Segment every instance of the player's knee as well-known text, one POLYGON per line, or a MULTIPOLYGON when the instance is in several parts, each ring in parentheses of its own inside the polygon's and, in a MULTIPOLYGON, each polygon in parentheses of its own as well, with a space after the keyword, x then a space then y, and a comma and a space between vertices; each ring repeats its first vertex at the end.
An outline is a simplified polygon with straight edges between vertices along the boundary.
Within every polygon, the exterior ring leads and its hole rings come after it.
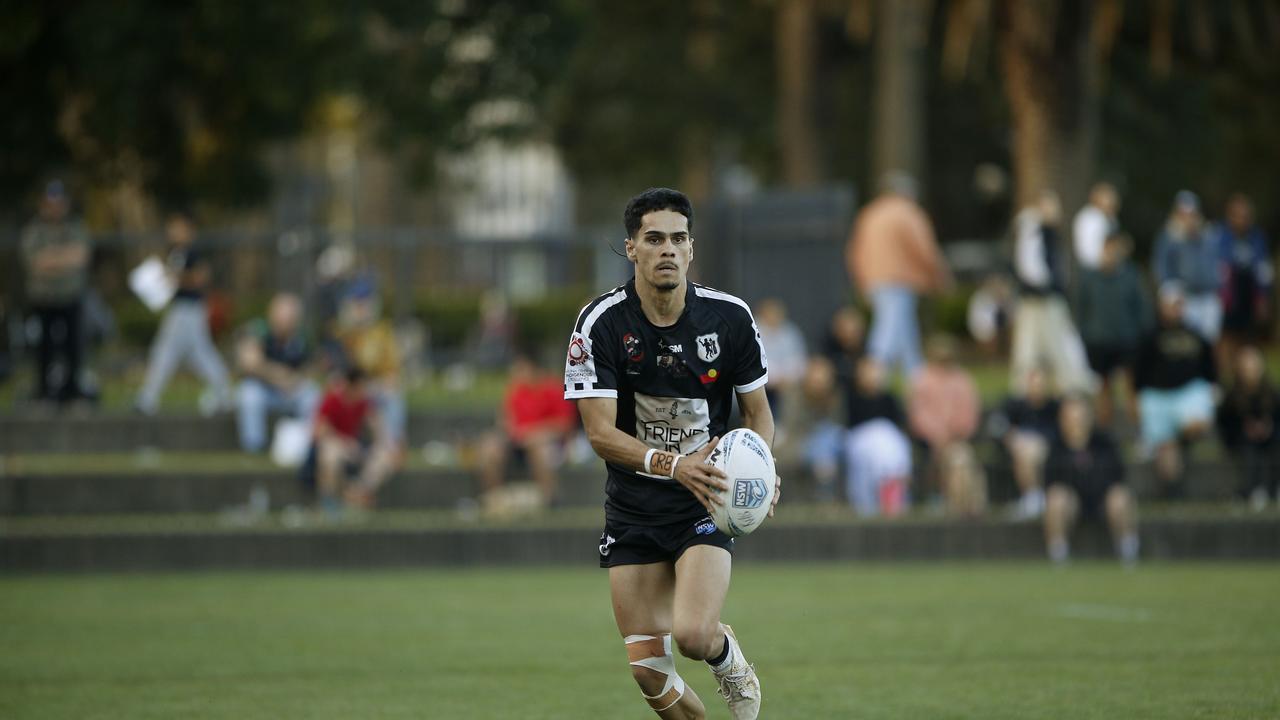
POLYGON ((662 692, 667 678, 666 674, 644 667, 632 664, 631 669, 633 678, 642 691, 647 696, 655 696, 662 692))
POLYGON ((670 646, 671 636, 629 635, 625 639, 633 677, 639 686, 646 701, 656 712, 661 712, 675 705, 685 693, 685 683, 676 670, 670 646))
POLYGON ((724 634, 718 623, 709 624, 705 623, 697 623, 681 624, 677 623, 673 633, 673 638, 678 647, 681 654, 692 659, 703 659, 715 655, 720 648, 724 634))

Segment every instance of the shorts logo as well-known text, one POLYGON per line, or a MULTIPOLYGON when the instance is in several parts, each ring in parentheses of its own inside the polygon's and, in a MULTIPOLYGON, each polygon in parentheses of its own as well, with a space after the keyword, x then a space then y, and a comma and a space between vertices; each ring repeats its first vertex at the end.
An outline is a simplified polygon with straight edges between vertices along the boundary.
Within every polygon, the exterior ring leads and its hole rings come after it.
POLYGON ((586 344, 585 338, 580 335, 575 335, 569 345, 567 362, 571 366, 579 366, 585 364, 590 357, 586 344))
POLYGON ((720 349, 718 337, 718 332, 697 336, 696 341, 698 358, 707 363, 714 361, 720 355, 720 349))
POLYGON ((610 553, 611 549, 611 545, 615 543, 616 539, 606 533, 603 533, 600 540, 599 552, 602 557, 607 557, 610 553))
POLYGON ((735 481, 733 506, 737 508, 753 509, 758 508, 763 504, 766 492, 766 485, 762 479, 740 479, 735 481))
POLYGON ((716 525, 710 516, 707 517, 697 522, 694 527, 695 534, 700 535, 708 535, 714 533, 716 530, 716 525))

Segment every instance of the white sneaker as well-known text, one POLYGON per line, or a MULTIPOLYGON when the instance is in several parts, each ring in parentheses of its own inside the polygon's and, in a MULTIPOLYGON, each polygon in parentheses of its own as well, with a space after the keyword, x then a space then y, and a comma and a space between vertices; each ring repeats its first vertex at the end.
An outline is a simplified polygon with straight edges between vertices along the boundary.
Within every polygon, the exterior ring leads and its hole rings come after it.
POLYGON ((730 641, 730 657, 728 665, 723 672, 713 672, 719 684, 719 693, 727 702, 733 720, 755 720, 759 713, 761 701, 761 685, 753 667, 747 663, 730 626, 724 625, 725 631, 730 641))

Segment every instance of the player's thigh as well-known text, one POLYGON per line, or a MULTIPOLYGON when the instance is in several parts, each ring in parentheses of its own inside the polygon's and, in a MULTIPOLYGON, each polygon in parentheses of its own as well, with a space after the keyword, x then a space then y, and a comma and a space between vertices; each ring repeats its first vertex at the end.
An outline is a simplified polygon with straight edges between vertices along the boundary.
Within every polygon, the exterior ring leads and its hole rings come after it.
POLYGON ((728 550, 714 545, 694 545, 685 550, 675 565, 676 579, 674 601, 675 622, 677 629, 698 632, 718 632, 720 615, 730 583, 732 562, 732 556, 728 550))
POLYGON ((671 632, 673 612, 672 604, 675 585, 675 569, 669 561, 656 563, 619 565, 609 568, 610 587, 615 621, 622 636, 637 635, 650 635, 657 636, 671 632))

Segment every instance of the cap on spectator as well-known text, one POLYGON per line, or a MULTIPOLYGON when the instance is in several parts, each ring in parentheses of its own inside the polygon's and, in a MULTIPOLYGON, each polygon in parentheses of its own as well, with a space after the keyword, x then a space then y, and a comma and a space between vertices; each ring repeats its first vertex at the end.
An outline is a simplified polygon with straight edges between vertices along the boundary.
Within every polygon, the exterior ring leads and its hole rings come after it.
POLYGON ((1181 190, 1175 196, 1175 207, 1179 210, 1190 212, 1199 212, 1200 208, 1199 198, 1195 193, 1189 190, 1181 190))
POLYGON ((353 281, 347 289, 346 296, 348 298, 358 300, 365 300, 374 297, 376 293, 376 289, 373 282, 370 278, 362 277, 353 281))
POLYGON ((44 191, 44 195, 47 199, 54 200, 62 200, 66 198, 66 191, 64 183, 59 179, 52 179, 46 185, 44 191))
POLYGON ((1180 301, 1185 298, 1185 289, 1181 282, 1174 280, 1170 280, 1162 284, 1159 289, 1159 299, 1161 303, 1171 303, 1180 301))

